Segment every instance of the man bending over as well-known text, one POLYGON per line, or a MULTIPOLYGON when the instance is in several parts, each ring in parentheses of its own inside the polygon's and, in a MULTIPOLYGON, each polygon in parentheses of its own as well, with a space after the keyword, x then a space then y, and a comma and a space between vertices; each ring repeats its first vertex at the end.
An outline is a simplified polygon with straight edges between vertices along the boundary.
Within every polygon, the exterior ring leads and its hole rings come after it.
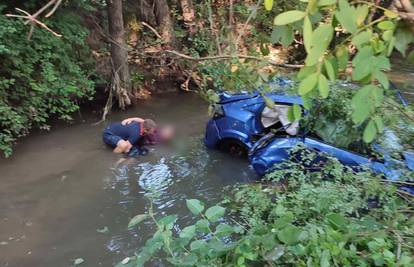
POLYGON ((135 120, 127 124, 123 124, 120 122, 116 122, 111 124, 104 130, 103 135, 103 142, 115 149, 112 151, 119 154, 124 153, 128 153, 134 145, 138 145, 139 141, 148 135, 152 135, 156 129, 157 125, 154 121, 150 119, 146 119, 134 118, 135 120))

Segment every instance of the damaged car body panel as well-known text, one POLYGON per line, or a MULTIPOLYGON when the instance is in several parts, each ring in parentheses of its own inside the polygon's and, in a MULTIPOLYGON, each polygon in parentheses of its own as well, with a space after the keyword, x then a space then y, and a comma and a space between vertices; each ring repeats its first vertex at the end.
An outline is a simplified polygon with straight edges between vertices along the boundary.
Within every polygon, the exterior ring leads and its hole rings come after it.
MULTIPOLYGON (((280 92, 264 94, 265 96, 271 98, 276 106, 268 108, 262 95, 258 91, 251 93, 245 93, 231 94, 225 91, 219 94, 220 101, 213 106, 213 118, 208 122, 204 141, 207 148, 220 149, 234 155, 248 155, 251 165, 258 174, 262 176, 276 168, 278 164, 289 159, 291 151, 300 144, 318 154, 322 158, 324 154, 335 157, 343 164, 356 169, 366 167, 377 173, 382 173, 390 181, 407 180, 405 176, 405 170, 414 170, 414 152, 402 152, 403 160, 395 160, 390 156, 378 145, 374 145, 375 151, 383 156, 383 160, 379 161, 326 143, 319 139, 300 132, 299 122, 292 123, 288 121, 287 114, 289 107, 295 104, 303 105, 301 97, 287 95, 280 92)), ((292 82, 279 78, 272 82, 281 87, 287 86, 292 82)), ((414 194, 414 187, 410 186, 400 187, 409 193, 414 194)))

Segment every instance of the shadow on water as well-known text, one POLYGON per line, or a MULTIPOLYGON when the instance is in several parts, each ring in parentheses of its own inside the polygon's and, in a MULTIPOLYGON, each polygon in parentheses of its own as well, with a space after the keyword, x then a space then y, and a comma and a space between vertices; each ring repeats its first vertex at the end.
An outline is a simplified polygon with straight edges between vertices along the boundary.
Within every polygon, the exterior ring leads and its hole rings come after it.
POLYGON ((245 160, 232 158, 219 152, 207 150, 202 143, 205 123, 208 119, 206 113, 207 105, 195 95, 180 95, 173 94, 155 97, 124 113, 117 113, 110 116, 112 121, 131 116, 140 116, 173 123, 180 129, 176 145, 167 147, 152 147, 150 155, 134 159, 126 159, 111 153, 101 142, 101 131, 105 125, 90 126, 95 118, 86 119, 85 123, 53 129, 51 133, 39 133, 31 136, 18 145, 12 158, 0 161, 1 188, 0 193, 0 266, 70 266, 75 258, 82 258, 86 261, 81 266, 111 266, 118 262, 141 246, 154 230, 152 222, 146 222, 131 230, 126 229, 129 219, 148 210, 152 199, 154 209, 160 217, 164 214, 178 214, 180 218, 179 224, 184 227, 192 218, 185 206, 185 199, 197 198, 211 204, 219 198, 224 186, 240 182, 244 183, 255 177, 245 160), (105 227, 110 230, 106 233, 96 232, 105 227))

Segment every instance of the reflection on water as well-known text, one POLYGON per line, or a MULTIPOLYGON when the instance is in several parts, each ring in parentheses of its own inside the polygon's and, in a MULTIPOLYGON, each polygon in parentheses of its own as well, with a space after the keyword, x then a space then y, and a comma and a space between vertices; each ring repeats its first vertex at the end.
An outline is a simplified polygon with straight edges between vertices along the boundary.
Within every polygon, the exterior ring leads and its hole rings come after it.
MULTIPOLYGON (((227 155, 214 151, 209 151, 204 147, 201 135, 190 138, 186 141, 186 147, 181 149, 163 148, 154 148, 148 156, 137 159, 123 159, 117 162, 112 169, 112 173, 104 181, 106 190, 113 191, 118 195, 117 203, 122 209, 133 210, 136 205, 140 205, 142 213, 148 211, 150 205, 159 216, 167 214, 180 214, 180 223, 187 224, 192 217, 185 207, 185 199, 198 198, 206 202, 212 202, 220 197, 224 186, 238 182, 247 182, 255 175, 249 168, 246 160, 240 159, 232 159, 227 155)), ((154 225, 149 221, 131 230, 126 229, 111 236, 106 245, 108 250, 125 255, 131 255, 154 231, 154 225)), ((130 217, 136 214, 131 213, 130 217)))
POLYGON ((130 117, 140 116, 177 125, 179 133, 173 145, 165 147, 152 147, 148 156, 127 159, 112 153, 101 141, 101 132, 105 125, 91 126, 97 119, 84 114, 85 123, 55 129, 49 133, 33 134, 18 146, 14 155, 11 159, 0 161, 1 184, 0 191, 0 266, 16 267, 35 266, 70 266, 76 258, 84 258, 83 267, 110 266, 131 255, 154 233, 154 224, 149 220, 132 229, 127 229, 128 222, 134 215, 146 213, 152 204, 157 217, 166 214, 178 214, 180 226, 185 226, 193 218, 186 208, 185 199, 197 198, 211 204, 217 201, 224 186, 240 182, 245 182, 255 176, 249 168, 246 160, 232 159, 228 155, 206 149, 202 142, 205 124, 208 120, 206 104, 196 95, 184 94, 175 95, 163 95, 142 103, 125 112, 112 114, 110 120, 115 121, 130 117), (104 233, 96 231, 104 228, 109 230, 104 233), (176 103, 179 97, 180 103, 176 103))

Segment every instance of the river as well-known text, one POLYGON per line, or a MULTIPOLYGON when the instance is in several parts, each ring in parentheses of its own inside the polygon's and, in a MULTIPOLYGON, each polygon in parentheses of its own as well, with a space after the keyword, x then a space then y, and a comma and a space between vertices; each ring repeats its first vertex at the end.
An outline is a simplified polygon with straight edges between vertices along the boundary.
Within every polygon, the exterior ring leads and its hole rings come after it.
POLYGON ((159 121, 174 123, 178 127, 177 145, 173 147, 151 147, 149 155, 135 159, 125 159, 119 155, 115 155, 101 142, 101 132, 105 124, 93 126, 96 116, 84 116, 84 122, 55 127, 49 132, 34 133, 17 145, 12 158, 0 161, 0 266, 24 267, 71 266, 76 258, 82 258, 85 262, 80 266, 111 266, 131 254, 141 246, 154 230, 153 225, 147 222, 132 230, 126 229, 129 219, 148 210, 151 198, 157 214, 177 214, 181 216, 181 223, 190 220, 190 215, 185 207, 185 199, 195 198, 212 203, 219 198, 224 186, 240 182, 247 182, 255 176, 245 160, 232 158, 219 152, 206 149, 202 142, 205 124, 208 119, 206 103, 195 94, 164 94, 140 103, 135 108, 122 112, 116 112, 109 117, 110 122, 133 116, 149 117, 159 121), (104 234, 97 231, 106 227, 108 231, 104 234))
MULTIPOLYGON (((109 117, 109 121, 121 120, 127 117, 141 116, 175 124, 178 130, 177 143, 182 145, 171 147, 151 147, 149 155, 135 159, 126 159, 113 153, 101 142, 101 132, 105 125, 92 126, 98 117, 84 114, 84 122, 54 127, 51 132, 34 133, 20 142, 11 158, 0 161, 0 266, 25 267, 71 266, 74 260, 81 257, 84 261, 81 266, 112 266, 138 249, 154 231, 153 223, 145 223, 132 230, 126 229, 129 219, 148 210, 152 200, 156 212, 161 216, 165 214, 179 214, 181 225, 192 218, 185 206, 185 199, 197 198, 211 204, 220 197, 223 187, 231 184, 248 182, 256 177, 245 160, 232 158, 225 154, 206 149, 202 142, 205 124, 208 119, 206 103, 195 94, 162 94, 141 103, 125 112, 116 112, 109 117), (97 231, 106 227, 108 231, 104 234, 97 231)), ((411 104, 414 99, 412 82, 414 78, 412 66, 394 64, 400 68, 389 74, 411 104)))

